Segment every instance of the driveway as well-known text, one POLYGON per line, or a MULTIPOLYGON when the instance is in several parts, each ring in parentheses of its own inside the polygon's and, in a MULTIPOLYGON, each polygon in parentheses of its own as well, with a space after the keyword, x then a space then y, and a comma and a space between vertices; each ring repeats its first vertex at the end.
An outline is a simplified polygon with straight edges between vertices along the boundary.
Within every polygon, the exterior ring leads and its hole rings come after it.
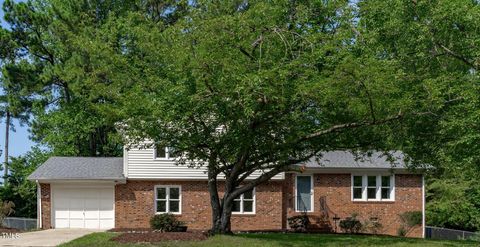
POLYGON ((47 230, 36 231, 21 233, 19 234, 18 238, 7 238, 4 236, 0 235, 0 246, 56 246, 61 244, 94 232, 99 232, 103 230, 83 229, 49 229, 47 230))

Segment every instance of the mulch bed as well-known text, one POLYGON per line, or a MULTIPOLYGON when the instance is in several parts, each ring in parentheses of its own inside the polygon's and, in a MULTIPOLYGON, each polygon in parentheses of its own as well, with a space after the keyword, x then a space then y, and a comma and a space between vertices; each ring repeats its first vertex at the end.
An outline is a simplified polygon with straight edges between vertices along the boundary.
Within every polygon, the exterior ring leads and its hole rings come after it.
POLYGON ((0 228, 0 233, 17 233, 22 232, 21 230, 13 228, 0 228))
POLYGON ((155 232, 150 229, 145 228, 141 229, 135 228, 137 229, 113 229, 109 231, 114 232, 122 232, 122 234, 111 239, 112 240, 121 243, 142 243, 147 242, 152 243, 166 241, 199 241, 206 240, 207 236, 205 232, 198 231, 176 232, 155 232))

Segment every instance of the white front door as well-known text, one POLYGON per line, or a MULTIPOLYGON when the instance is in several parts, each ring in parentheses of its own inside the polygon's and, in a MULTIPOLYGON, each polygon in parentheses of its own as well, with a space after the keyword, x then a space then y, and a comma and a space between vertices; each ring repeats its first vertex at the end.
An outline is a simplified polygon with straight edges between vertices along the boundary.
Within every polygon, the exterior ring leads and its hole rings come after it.
POLYGON ((114 227, 114 186, 102 187, 76 187, 54 186, 52 187, 53 201, 53 206, 54 228, 78 228, 101 229, 108 229, 114 227))

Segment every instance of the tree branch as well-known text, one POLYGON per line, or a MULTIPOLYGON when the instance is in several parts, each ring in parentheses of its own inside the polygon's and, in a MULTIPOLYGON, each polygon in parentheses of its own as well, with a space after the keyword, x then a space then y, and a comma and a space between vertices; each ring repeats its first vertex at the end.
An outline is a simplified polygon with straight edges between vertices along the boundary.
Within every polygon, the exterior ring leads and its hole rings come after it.
POLYGON ((446 53, 459 60, 472 67, 473 68, 478 70, 479 68, 480 67, 476 65, 463 56, 451 50, 445 46, 439 43, 436 43, 437 45, 443 49, 446 53))
POLYGON ((240 45, 239 49, 242 53, 251 59, 252 61, 256 59, 242 47, 240 45))
POLYGON ((332 133, 339 132, 345 129, 353 129, 361 127, 369 126, 378 125, 394 121, 403 118, 403 114, 400 109, 399 114, 380 120, 376 121, 372 121, 356 122, 344 124, 335 125, 327 129, 322 130, 300 138, 298 142, 300 142, 304 141, 324 135, 332 133))

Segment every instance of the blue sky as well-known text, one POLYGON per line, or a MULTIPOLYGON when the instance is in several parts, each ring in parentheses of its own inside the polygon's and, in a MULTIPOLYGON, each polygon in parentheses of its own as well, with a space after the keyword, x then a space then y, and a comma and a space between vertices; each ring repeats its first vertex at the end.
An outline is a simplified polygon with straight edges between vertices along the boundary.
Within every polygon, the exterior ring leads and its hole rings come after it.
MULTIPOLYGON (((28 127, 23 125, 23 127, 19 125, 18 121, 14 120, 12 121, 15 126, 16 132, 10 132, 10 137, 9 156, 18 156, 23 154, 30 150, 35 143, 30 140, 29 135, 28 127)), ((5 119, 0 119, 1 124, 0 125, 0 149, 2 150, 2 154, 0 157, 0 162, 3 162, 4 158, 4 154, 3 152, 4 148, 5 128, 5 119)), ((0 8, 0 18, 2 27, 7 26, 3 19, 3 9, 0 8)), ((1 7, 3 5, 4 0, 0 0, 1 7)))

